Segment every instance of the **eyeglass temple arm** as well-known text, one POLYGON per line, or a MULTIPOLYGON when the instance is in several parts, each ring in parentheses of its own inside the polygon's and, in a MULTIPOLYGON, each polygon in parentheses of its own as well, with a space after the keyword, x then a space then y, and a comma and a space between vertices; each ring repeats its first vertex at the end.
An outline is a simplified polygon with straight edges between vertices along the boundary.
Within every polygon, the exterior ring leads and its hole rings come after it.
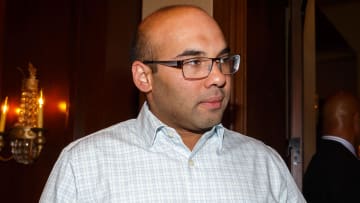
POLYGON ((177 68, 181 68, 183 64, 183 62, 181 61, 150 61, 144 60, 146 61, 142 61, 142 63, 147 64, 159 64, 164 65, 170 67, 177 68))

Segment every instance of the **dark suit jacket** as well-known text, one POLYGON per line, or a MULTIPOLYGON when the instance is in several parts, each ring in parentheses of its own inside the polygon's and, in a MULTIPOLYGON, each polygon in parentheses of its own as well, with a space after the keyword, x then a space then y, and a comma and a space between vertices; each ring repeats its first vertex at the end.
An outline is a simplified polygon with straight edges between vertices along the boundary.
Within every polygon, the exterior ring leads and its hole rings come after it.
POLYGON ((354 202, 360 202, 360 161, 345 147, 342 144, 335 141, 321 139, 318 151, 313 157, 304 176, 303 187, 303 192, 304 196, 309 203, 316 202, 324 202, 328 203, 335 202, 341 203, 354 202))

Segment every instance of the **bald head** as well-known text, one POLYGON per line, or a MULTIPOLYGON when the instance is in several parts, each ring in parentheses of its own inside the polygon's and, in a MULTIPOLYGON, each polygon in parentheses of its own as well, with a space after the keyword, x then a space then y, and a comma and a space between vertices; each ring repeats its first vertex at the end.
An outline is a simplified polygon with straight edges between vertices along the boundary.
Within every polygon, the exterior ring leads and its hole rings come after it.
POLYGON ((349 93, 341 91, 342 92, 338 92, 327 99, 324 105, 323 112, 323 128, 324 134, 336 135, 345 139, 354 144, 355 139, 359 136, 359 100, 353 95, 349 93))
MULTIPOLYGON (((143 20, 139 26, 139 30, 145 31, 148 29, 156 28, 157 26, 166 24, 167 23, 175 23, 184 16, 190 16, 194 14, 199 14, 208 18, 212 19, 212 17, 208 15, 208 13, 199 7, 194 6, 190 5, 171 5, 173 6, 169 6, 161 8, 152 13, 143 20)), ((197 22, 196 21, 195 22, 193 18, 193 23, 197 22)), ((175 27, 174 29, 180 29, 175 27)))
POLYGON ((138 28, 133 53, 133 60, 150 60, 158 58, 158 51, 168 47, 167 44, 171 41, 178 40, 178 37, 185 36, 187 32, 192 32, 194 28, 202 29, 203 33, 210 30, 216 34, 220 34, 223 39, 223 34, 220 28, 213 18, 205 11, 198 7, 190 5, 175 5, 162 8, 147 16, 141 23, 138 28))

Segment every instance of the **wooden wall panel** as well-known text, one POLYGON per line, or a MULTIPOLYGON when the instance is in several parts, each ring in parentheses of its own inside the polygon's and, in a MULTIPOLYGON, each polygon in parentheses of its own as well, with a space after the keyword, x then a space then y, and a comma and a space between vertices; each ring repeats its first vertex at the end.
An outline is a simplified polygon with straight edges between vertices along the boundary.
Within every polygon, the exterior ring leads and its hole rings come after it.
POLYGON ((236 53, 241 53, 241 69, 235 76, 233 95, 227 114, 225 116, 226 125, 235 130, 244 133, 249 136, 259 139, 276 149, 286 159, 287 142, 286 137, 286 96, 285 63, 285 8, 287 5, 282 1, 270 1, 260 0, 256 1, 236 0, 214 0, 214 16, 222 28, 232 50, 236 53))
POLYGON ((224 125, 232 129, 245 134, 247 133, 247 94, 246 90, 247 88, 247 41, 247 0, 228 0, 224 1, 218 0, 214 0, 214 17, 218 22, 223 31, 229 45, 233 53, 240 54, 241 58, 240 67, 239 71, 234 75, 234 79, 232 87, 232 93, 228 107, 224 117, 224 125))
MULTIPOLYGON (((4 41, 4 30, 5 24, 4 26, 5 20, 5 6, 6 0, 0 0, 0 78, 2 78, 3 74, 2 72, 3 68, 3 53, 4 47, 3 49, 4 41)), ((2 84, 0 81, 0 91, 2 88, 2 84)), ((0 93, 0 98, 1 98, 5 97, 1 94, 0 93)), ((0 92, 1 93, 1 90, 0 92)))
POLYGON ((274 148, 285 158, 287 153, 286 126, 286 82, 285 77, 286 73, 285 66, 285 7, 288 6, 280 1, 271 1, 260 0, 256 1, 248 1, 247 20, 247 123, 248 135, 258 138, 274 148))

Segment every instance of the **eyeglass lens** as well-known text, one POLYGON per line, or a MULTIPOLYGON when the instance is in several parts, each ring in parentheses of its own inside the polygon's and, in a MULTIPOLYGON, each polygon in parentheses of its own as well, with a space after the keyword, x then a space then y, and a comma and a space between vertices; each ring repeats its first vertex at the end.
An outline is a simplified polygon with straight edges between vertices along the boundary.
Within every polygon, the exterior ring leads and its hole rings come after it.
POLYGON ((185 78, 194 79, 199 78, 203 78, 208 76, 215 64, 219 69, 220 69, 223 74, 232 74, 236 72, 238 68, 239 62, 239 57, 237 56, 232 56, 230 57, 221 59, 201 58, 197 58, 191 59, 184 61, 183 66, 183 73, 185 78))

